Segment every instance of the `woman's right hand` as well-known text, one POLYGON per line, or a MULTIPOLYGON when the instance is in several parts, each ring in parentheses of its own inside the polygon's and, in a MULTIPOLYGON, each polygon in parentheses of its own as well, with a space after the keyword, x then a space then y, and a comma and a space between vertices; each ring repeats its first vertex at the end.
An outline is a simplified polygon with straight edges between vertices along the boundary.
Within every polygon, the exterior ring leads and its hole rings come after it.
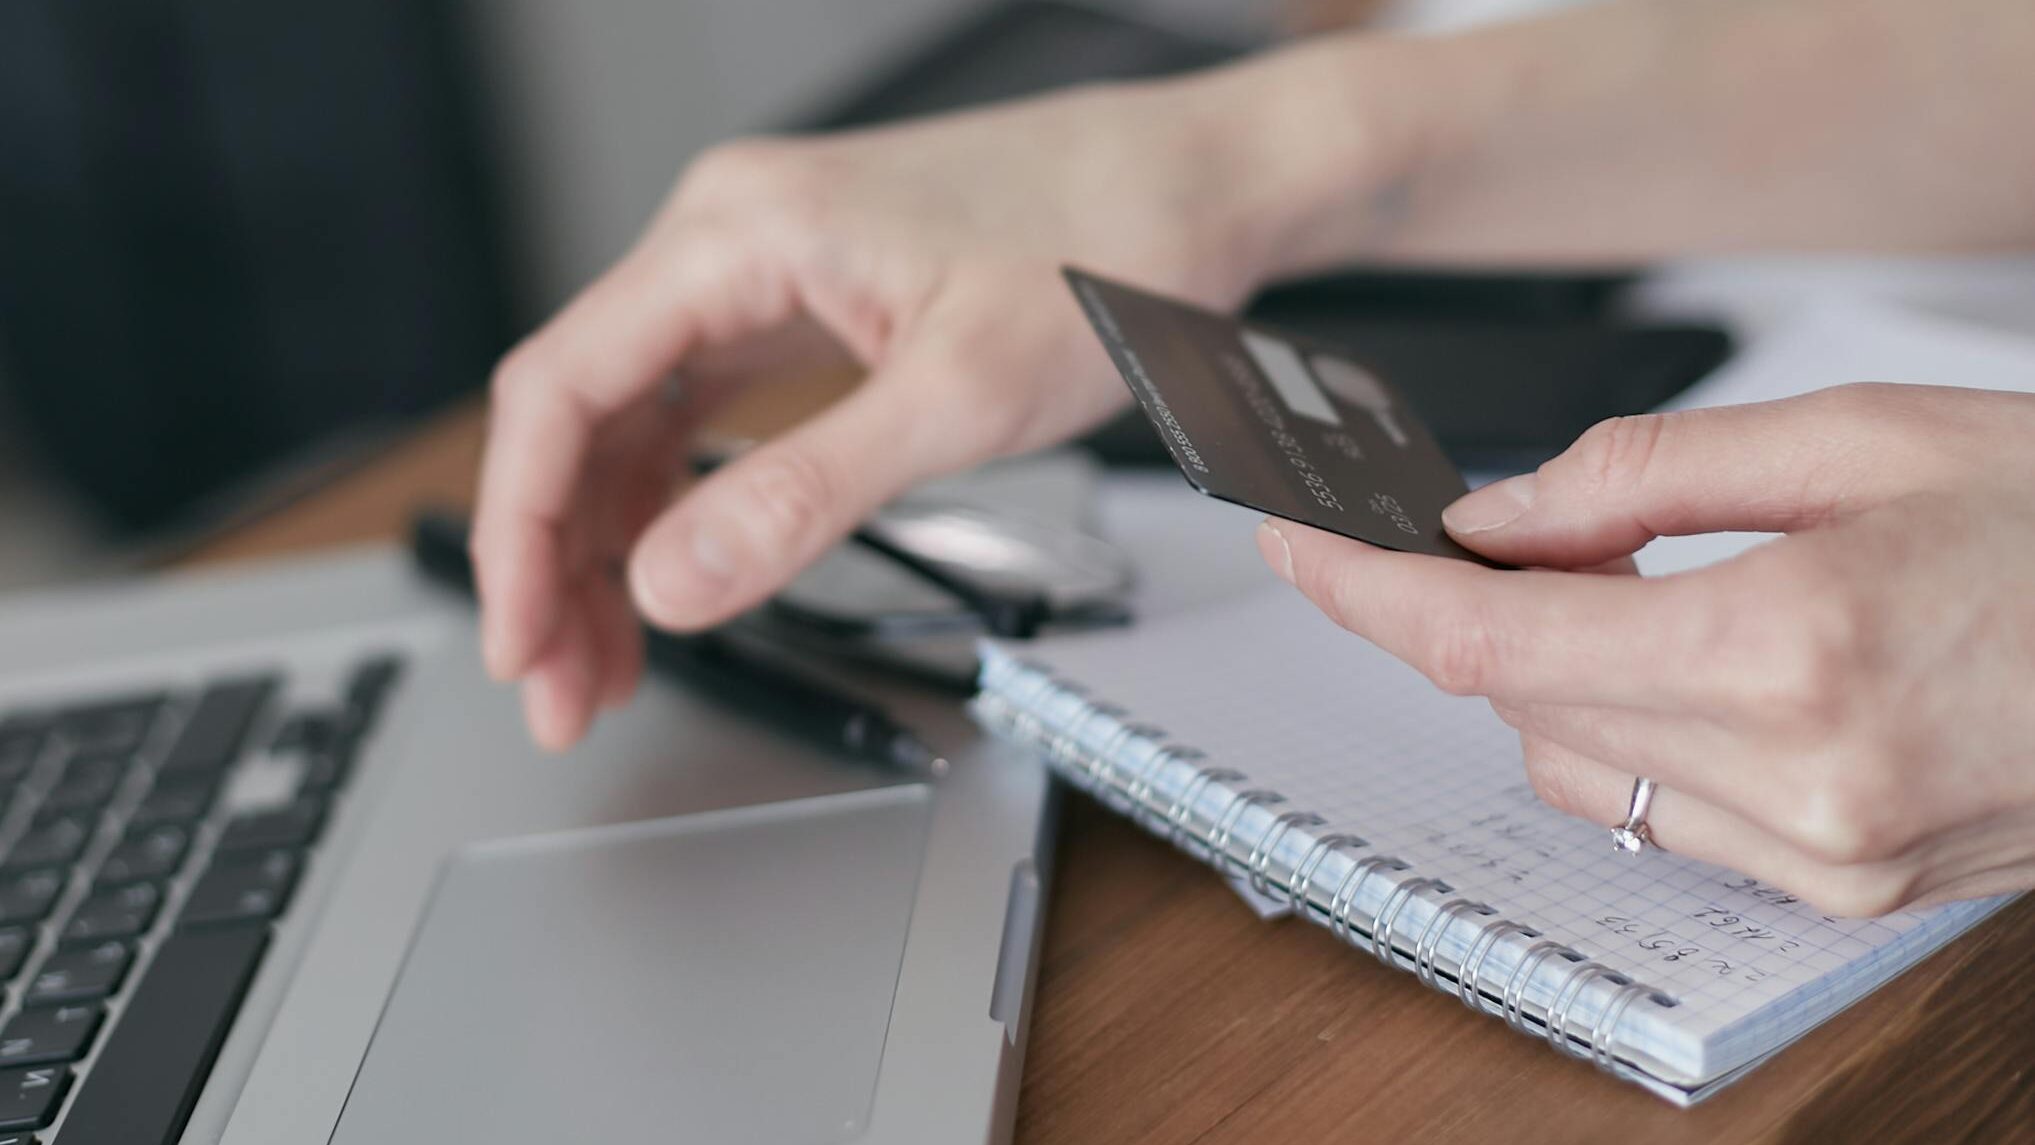
POLYGON ((1299 262, 1318 211, 1360 213, 1362 188, 1341 157, 1367 151, 1355 116, 1324 124, 1314 106, 1325 86, 1298 67, 1255 64, 1175 82, 1089 89, 1005 107, 841 136, 741 141, 717 148, 693 163, 633 251, 506 358, 499 369, 473 542, 484 609, 484 658, 495 677, 524 682, 526 715, 539 742, 559 749, 577 740, 598 708, 626 699, 641 672, 637 612, 667 629, 705 628, 760 602, 886 500, 917 480, 1063 439, 1099 421, 1126 398, 1059 273, 1066 262, 1223 308, 1237 304, 1266 273, 1299 262), (814 354, 847 355, 868 369, 867 381, 831 409, 734 461, 672 503, 686 436, 716 397, 814 354))

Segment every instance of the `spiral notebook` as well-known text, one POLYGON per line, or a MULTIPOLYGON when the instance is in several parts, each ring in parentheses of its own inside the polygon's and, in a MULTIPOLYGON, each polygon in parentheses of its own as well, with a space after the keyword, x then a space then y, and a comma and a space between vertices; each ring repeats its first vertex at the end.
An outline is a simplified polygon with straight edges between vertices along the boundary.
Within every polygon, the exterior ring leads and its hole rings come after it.
POLYGON ((1654 850, 1634 857, 1612 853, 1606 831, 1541 805, 1524 780, 1516 735, 1479 700, 1449 696, 1380 650, 1331 626, 1297 592, 1281 587, 1160 621, 1131 632, 1067 637, 1019 647, 986 645, 977 717, 1000 733, 1038 746, 1066 779, 1215 866, 1258 903, 1304 915, 1361 949, 1523 1032, 1682 1104, 1705 1097, 1997 909, 2003 898, 1866 920, 1830 918, 1780 890, 1724 869, 1654 850))

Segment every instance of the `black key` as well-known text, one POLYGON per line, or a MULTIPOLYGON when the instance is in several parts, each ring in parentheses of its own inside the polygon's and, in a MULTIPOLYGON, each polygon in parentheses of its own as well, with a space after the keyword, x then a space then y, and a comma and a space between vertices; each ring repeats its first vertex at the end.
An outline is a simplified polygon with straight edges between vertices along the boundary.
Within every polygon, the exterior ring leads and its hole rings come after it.
POLYGON ((39 1139, 28 1133, 7 1133, 0 1135, 0 1145, 39 1145, 39 1139))
POLYGON ((156 694, 91 704, 61 713, 53 724, 56 734, 78 754, 130 753, 142 746, 165 702, 164 695, 156 694))
POLYGON ((163 824, 186 824, 203 818, 210 808, 217 792, 217 784, 209 777, 196 777, 168 780, 158 776, 156 783, 128 820, 130 827, 145 827, 163 824))
POLYGON ((131 937, 146 931, 153 921, 161 900, 161 892, 157 884, 142 882, 97 892, 79 904, 62 930, 59 940, 63 944, 90 943, 106 939, 131 937))
POLYGON ((390 654, 368 659, 357 667, 347 687, 346 699, 350 730, 357 734, 372 724, 387 696, 401 675, 403 662, 400 657, 390 654))
POLYGON ((111 801, 132 763, 131 757, 124 755, 97 755, 73 759, 66 766, 57 784, 49 791, 37 813, 38 819, 46 820, 55 816, 75 812, 97 812, 111 801))
POLYGON ((32 931, 21 927, 0 928, 0 981, 9 980, 19 971, 27 955, 35 944, 36 936, 32 931))
POLYGON ((65 872, 53 868, 16 873, 0 879, 0 926, 36 921, 46 916, 68 880, 65 872))
POLYGON ((345 782, 350 773, 355 751, 350 744, 337 744, 305 755, 302 759, 303 768, 298 790, 303 794, 324 797, 345 782))
POLYGON ((305 796, 277 810, 234 818, 228 822, 219 840, 218 849, 222 852, 304 847, 314 840, 322 827, 325 815, 324 800, 305 796))
POLYGON ((287 721, 271 745, 271 752, 296 756, 302 769, 298 790, 305 794, 323 796, 343 783, 350 771, 357 740, 350 715, 345 712, 304 712, 287 721))
POLYGON ((169 1145, 181 1134, 268 940, 266 925, 247 925, 178 933, 165 942, 130 998, 78 1093, 63 1128, 63 1145, 169 1145))
POLYGON ((17 721, 13 721, 0 728, 0 789, 10 788, 28 777, 39 758, 46 736, 42 727, 17 721))
POLYGON ((53 1120, 71 1083, 70 1071, 64 1066, 38 1066, 29 1068, 0 1071, 0 1131, 40 1129, 53 1120))
POLYGON ((102 888, 130 882, 162 880, 172 874, 180 864, 188 848, 190 832, 172 823, 134 831, 110 852, 99 868, 96 885, 102 888))
POLYGON ((345 718, 341 713, 315 711, 298 713, 285 721, 270 744, 270 750, 278 754, 323 752, 339 740, 345 718))
POLYGON ((285 908, 300 866, 293 852, 279 850, 265 853, 224 857, 214 863, 197 882, 178 917, 179 928, 273 918, 285 908))
POLYGON ((131 963, 131 951, 127 943, 116 940, 57 952, 48 957, 29 981, 24 998, 24 1005, 34 1006, 85 1001, 108 995, 118 989, 131 963))
POLYGON ((102 1021, 104 1011, 94 1003, 27 1010, 17 1015, 0 1030, 0 1066, 10 1067, 74 1061, 85 1054, 102 1021))
POLYGON ((202 694, 158 772, 164 776, 186 774, 217 775, 238 757, 254 724, 280 681, 274 675, 215 684, 202 694))
POLYGON ((93 820, 73 817, 57 817, 35 825, 18 840, 0 863, 0 871, 11 871, 25 868, 68 864, 75 860, 91 837, 93 820))

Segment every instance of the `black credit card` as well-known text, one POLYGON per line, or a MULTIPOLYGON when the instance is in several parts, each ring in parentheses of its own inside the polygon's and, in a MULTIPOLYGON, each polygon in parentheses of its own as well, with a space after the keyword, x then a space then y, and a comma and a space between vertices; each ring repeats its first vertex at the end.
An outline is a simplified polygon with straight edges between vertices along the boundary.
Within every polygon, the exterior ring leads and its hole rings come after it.
POLYGON ((1065 274, 1115 364, 1188 481, 1204 494, 1390 549, 1491 563, 1448 537, 1441 525, 1441 510, 1468 490, 1464 478, 1388 379, 1346 351, 1149 293, 1069 268, 1065 274))

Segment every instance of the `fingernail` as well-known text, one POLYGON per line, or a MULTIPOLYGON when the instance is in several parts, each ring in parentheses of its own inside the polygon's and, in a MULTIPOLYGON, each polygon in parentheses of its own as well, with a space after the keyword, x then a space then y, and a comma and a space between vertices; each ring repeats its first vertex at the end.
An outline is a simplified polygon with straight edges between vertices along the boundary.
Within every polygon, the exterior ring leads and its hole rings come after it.
POLYGON ((526 724, 539 747, 551 754, 562 753, 570 747, 571 739, 564 726, 567 720, 561 709, 555 686, 546 678, 540 676, 526 679, 521 686, 521 695, 526 724))
POLYGON ((568 659, 543 666, 524 682, 523 691, 527 719, 539 744, 550 752, 562 755, 586 736, 592 720, 600 710, 596 684, 584 662, 568 659))
POLYGON ((631 567, 631 586, 640 608, 653 619, 676 624, 703 612, 722 596, 734 577, 733 553, 711 525, 694 525, 690 535, 680 550, 687 558, 680 562, 635 560, 631 567))
POLYGON ((1537 479, 1535 473, 1525 473, 1484 486, 1457 500, 1443 511, 1443 523, 1450 533, 1458 535, 1481 533, 1501 528, 1514 522, 1532 505, 1536 492, 1537 479))
POLYGON ((1284 581, 1290 584, 1294 582, 1295 576, 1289 543, 1274 521, 1268 518, 1260 523, 1256 536, 1257 544, 1264 559, 1284 581))

